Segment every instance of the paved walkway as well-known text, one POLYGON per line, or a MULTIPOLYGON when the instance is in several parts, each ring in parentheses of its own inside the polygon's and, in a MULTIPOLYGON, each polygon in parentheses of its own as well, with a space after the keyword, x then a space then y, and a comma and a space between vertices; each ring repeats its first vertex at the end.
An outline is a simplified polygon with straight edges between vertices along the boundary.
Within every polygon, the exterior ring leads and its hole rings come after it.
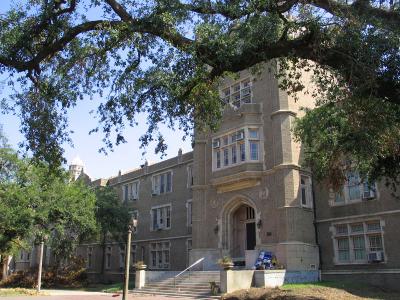
MULTIPOLYGON (((76 291, 66 290, 42 290, 47 296, 13 296, 1 297, 1 300, 20 300, 24 299, 35 300, 77 300, 81 299, 100 300, 122 300, 122 294, 117 294, 97 292, 76 291)), ((192 299, 194 298, 171 297, 156 295, 129 294, 128 297, 129 300, 173 300, 171 299, 177 300, 192 299)))

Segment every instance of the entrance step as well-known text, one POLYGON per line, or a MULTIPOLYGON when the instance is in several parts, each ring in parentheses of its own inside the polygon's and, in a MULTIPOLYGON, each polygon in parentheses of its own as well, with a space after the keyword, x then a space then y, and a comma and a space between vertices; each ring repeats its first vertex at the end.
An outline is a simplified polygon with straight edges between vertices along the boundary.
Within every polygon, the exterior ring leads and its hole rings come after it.
POLYGON ((174 280, 174 277, 151 282, 147 282, 144 288, 131 290, 134 293, 157 295, 163 295, 183 298, 188 299, 220 299, 220 296, 212 296, 210 289, 210 282, 215 282, 216 285, 220 285, 220 271, 190 271, 192 272, 183 274, 174 280))

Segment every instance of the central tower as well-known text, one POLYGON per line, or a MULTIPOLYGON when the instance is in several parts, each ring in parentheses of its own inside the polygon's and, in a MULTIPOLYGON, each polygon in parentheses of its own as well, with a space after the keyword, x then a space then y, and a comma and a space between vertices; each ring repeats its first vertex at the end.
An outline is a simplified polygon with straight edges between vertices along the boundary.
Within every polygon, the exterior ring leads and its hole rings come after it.
POLYGON ((204 269, 217 269, 216 261, 222 256, 227 255, 240 264, 245 263, 249 268, 254 262, 259 250, 273 251, 280 263, 290 270, 306 270, 318 268, 318 251, 314 237, 311 183, 310 171, 301 167, 301 146, 294 141, 291 130, 296 116, 301 113, 300 107, 312 107, 314 100, 306 95, 297 95, 298 101, 277 87, 279 83, 275 75, 279 66, 274 62, 265 63, 261 72, 253 75, 247 70, 239 72, 237 79, 225 79, 220 86, 221 97, 226 103, 222 120, 218 132, 196 132, 194 151, 194 168, 195 180, 193 188, 193 248, 191 252, 191 261, 205 256, 204 269))

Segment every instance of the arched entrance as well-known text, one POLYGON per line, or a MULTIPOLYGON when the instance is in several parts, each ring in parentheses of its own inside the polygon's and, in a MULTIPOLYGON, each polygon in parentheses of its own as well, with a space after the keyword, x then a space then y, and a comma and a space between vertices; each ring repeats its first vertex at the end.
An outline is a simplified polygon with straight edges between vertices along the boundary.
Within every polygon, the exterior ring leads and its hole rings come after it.
POLYGON ((228 202, 224 207, 221 213, 220 220, 221 221, 220 244, 221 248, 227 250, 232 258, 237 259, 244 259, 246 250, 254 250, 259 240, 259 233, 256 226, 258 219, 257 209, 254 203, 249 199, 245 197, 236 197, 228 202))

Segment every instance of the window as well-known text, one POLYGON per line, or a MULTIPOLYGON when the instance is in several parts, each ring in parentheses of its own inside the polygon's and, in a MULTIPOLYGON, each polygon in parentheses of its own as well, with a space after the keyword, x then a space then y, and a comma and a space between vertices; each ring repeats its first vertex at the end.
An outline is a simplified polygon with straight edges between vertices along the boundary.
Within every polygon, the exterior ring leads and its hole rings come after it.
POLYGON ((381 225, 379 220, 373 220, 371 221, 360 222, 341 224, 336 224, 334 227, 335 236, 334 237, 334 245, 336 261, 338 263, 344 263, 348 264, 357 263, 366 263, 371 262, 370 255, 373 255, 373 261, 384 261, 383 248, 383 241, 381 225))
POLYGON ((133 200, 138 200, 139 194, 139 181, 134 181, 134 182, 126 184, 122 186, 123 190, 123 201, 125 202, 133 200))
POLYGON ((87 250, 87 268, 89 268, 89 269, 93 267, 93 247, 88 247, 87 250))
POLYGON ((230 167, 239 163, 248 162, 260 162, 260 130, 257 128, 248 128, 246 127, 213 139, 213 170, 230 167))
POLYGON ((219 168, 221 167, 221 163, 220 152, 218 149, 216 152, 216 167, 219 168))
POLYGON ((111 267, 111 262, 112 252, 112 248, 111 246, 107 246, 106 249, 106 259, 105 266, 106 264, 106 269, 110 269, 111 267))
POLYGON ((192 226, 192 200, 188 200, 186 204, 187 210, 187 226, 190 227, 192 226))
POLYGON ((158 195, 168 193, 172 191, 172 173, 173 172, 169 171, 164 173, 156 175, 152 177, 152 185, 153 195, 158 195))
POLYGON ((301 206, 310 208, 311 206, 312 208, 312 195, 311 178, 307 176, 300 176, 300 192, 301 202, 301 206))
POLYGON ((246 220, 254 220, 255 218, 255 212, 253 208, 249 206, 247 206, 246 209, 246 220))
POLYGON ((170 243, 168 240, 167 242, 164 241, 162 242, 151 243, 150 246, 151 268, 161 269, 169 269, 170 263, 170 243))
POLYGON ((246 103, 251 103, 252 101, 252 97, 251 80, 248 78, 234 84, 231 86, 226 88, 221 91, 221 97, 223 102, 227 104, 231 104, 237 108, 246 103))
POLYGON ((187 186, 189 189, 192 185, 193 187, 194 182, 193 173, 193 165, 191 164, 187 166, 187 186))
POLYGON ((188 239, 187 242, 187 266, 189 266, 190 260, 190 252, 192 249, 192 239, 188 239))
POLYGON ((120 268, 124 268, 125 266, 125 247, 126 249, 125 245, 120 245, 119 250, 119 264, 120 268))
POLYGON ((346 174, 346 180, 344 185, 342 189, 335 193, 335 196, 331 204, 334 205, 340 205, 358 202, 365 200, 371 199, 376 197, 376 184, 374 183, 371 184, 361 179, 357 171, 351 171, 346 174))
POLYGON ((152 227, 151 229, 154 231, 156 230, 169 229, 171 228, 171 214, 170 216, 171 209, 171 205, 165 205, 167 206, 162 206, 154 208, 151 209, 152 227))
POLYGON ((237 149, 235 143, 234 146, 233 144, 231 148, 232 160, 232 164, 236 164, 237 162, 237 149))
POLYGON ((137 257, 136 259, 136 252, 137 246, 135 245, 131 245, 131 256, 130 260, 131 262, 131 266, 135 265, 137 257))

